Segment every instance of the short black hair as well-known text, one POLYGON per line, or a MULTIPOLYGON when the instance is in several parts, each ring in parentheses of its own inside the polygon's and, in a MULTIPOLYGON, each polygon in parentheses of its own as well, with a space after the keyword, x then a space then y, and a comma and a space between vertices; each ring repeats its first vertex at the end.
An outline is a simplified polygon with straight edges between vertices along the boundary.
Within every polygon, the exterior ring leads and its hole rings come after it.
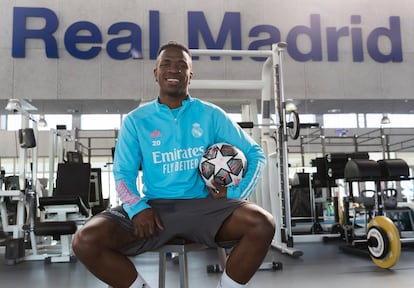
POLYGON ((160 55, 161 52, 166 49, 171 47, 178 48, 184 51, 191 57, 191 53, 187 46, 179 42, 175 41, 168 41, 168 42, 162 45, 159 49, 157 55, 160 55))

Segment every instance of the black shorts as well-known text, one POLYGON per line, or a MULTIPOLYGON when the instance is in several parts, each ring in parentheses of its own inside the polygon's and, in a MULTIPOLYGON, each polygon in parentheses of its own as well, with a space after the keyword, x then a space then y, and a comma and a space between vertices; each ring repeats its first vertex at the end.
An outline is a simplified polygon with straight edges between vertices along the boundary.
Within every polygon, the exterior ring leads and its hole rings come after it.
MULTIPOLYGON (((217 247, 215 240, 215 236, 223 223, 235 209, 249 203, 245 200, 231 199, 222 199, 204 198, 202 199, 189 199, 171 200, 167 199, 157 200, 150 200, 148 203, 159 215, 164 227, 163 231, 158 231, 153 237, 137 242, 122 249, 121 252, 126 255, 131 256, 136 255, 159 248, 171 239, 177 237, 181 237, 191 241, 204 244, 210 247, 217 247)), ((132 222, 123 208, 119 206, 103 212, 94 216, 109 218, 117 222, 129 231, 133 231, 132 222)))

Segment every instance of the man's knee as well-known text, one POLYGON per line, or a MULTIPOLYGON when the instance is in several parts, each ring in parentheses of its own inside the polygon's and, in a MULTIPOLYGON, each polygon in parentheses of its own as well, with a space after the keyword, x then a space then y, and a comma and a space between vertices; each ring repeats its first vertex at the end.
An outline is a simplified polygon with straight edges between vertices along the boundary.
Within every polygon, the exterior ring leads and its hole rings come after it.
POLYGON ((85 228, 81 228, 81 229, 77 231, 73 237, 72 242, 72 248, 74 252, 78 257, 88 252, 92 252, 91 249, 92 248, 99 243, 98 239, 98 235, 97 235, 92 231, 90 231, 94 229, 85 228))
POLYGON ((254 225, 256 232, 257 233, 261 233, 264 237, 265 235, 272 238, 273 238, 275 231, 275 222, 273 217, 271 214, 264 210, 257 210, 259 211, 255 211, 253 218, 254 218, 254 225))
POLYGON ((273 237, 275 230, 275 222, 273 216, 266 210, 260 207, 255 204, 245 205, 242 209, 237 210, 234 216, 238 219, 237 223, 244 226, 247 231, 245 232, 259 233, 259 235, 269 235, 273 237))
POLYGON ((240 219, 246 226, 247 230, 246 233, 248 234, 252 233, 257 238, 265 239, 270 240, 268 239, 273 239, 275 231, 275 222, 273 216, 266 210, 254 204, 252 205, 245 206, 244 211, 239 211, 242 212, 238 215, 241 215, 242 219, 240 219))
POLYGON ((72 240, 72 248, 76 256, 81 257, 90 257, 90 256, 100 252, 104 247, 108 246, 113 246, 111 243, 115 237, 116 233, 111 234, 109 231, 111 230, 110 225, 103 219, 93 219, 88 223, 76 232, 72 240))

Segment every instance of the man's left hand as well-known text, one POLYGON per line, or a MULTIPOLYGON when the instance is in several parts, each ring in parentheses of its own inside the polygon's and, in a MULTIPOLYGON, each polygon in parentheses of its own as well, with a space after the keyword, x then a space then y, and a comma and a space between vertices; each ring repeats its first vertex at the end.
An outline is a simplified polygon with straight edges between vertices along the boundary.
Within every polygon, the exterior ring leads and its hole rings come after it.
POLYGON ((211 182, 214 187, 213 188, 208 186, 207 187, 210 193, 211 197, 216 199, 227 198, 227 187, 220 185, 213 180, 211 182))

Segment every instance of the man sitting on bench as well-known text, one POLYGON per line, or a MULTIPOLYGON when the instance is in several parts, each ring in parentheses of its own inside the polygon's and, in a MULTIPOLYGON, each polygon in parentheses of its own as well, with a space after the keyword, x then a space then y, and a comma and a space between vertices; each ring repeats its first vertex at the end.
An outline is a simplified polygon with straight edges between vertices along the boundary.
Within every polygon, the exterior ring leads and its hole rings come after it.
POLYGON ((275 232, 275 224, 272 215, 262 208, 246 200, 255 188, 266 162, 262 149, 236 124, 230 120, 223 110, 213 105, 191 97, 187 90, 192 76, 192 59, 189 49, 178 42, 169 42, 160 48, 153 73, 159 86, 159 98, 130 112, 123 122, 115 149, 114 170, 117 193, 124 204, 96 215, 77 232, 73 240, 73 250, 80 261, 98 278, 112 287, 150 287, 138 272, 128 257, 159 248, 173 238, 180 237, 215 248, 222 241, 238 241, 228 258, 225 270, 217 287, 244 287, 257 271, 268 251, 275 232), (224 187, 214 183, 215 189, 207 188, 199 174, 198 165, 202 155, 210 144, 226 142, 239 148, 246 156, 248 165, 247 172, 237 186, 224 187), (138 192, 136 183, 139 167, 142 167, 144 187, 138 192))

